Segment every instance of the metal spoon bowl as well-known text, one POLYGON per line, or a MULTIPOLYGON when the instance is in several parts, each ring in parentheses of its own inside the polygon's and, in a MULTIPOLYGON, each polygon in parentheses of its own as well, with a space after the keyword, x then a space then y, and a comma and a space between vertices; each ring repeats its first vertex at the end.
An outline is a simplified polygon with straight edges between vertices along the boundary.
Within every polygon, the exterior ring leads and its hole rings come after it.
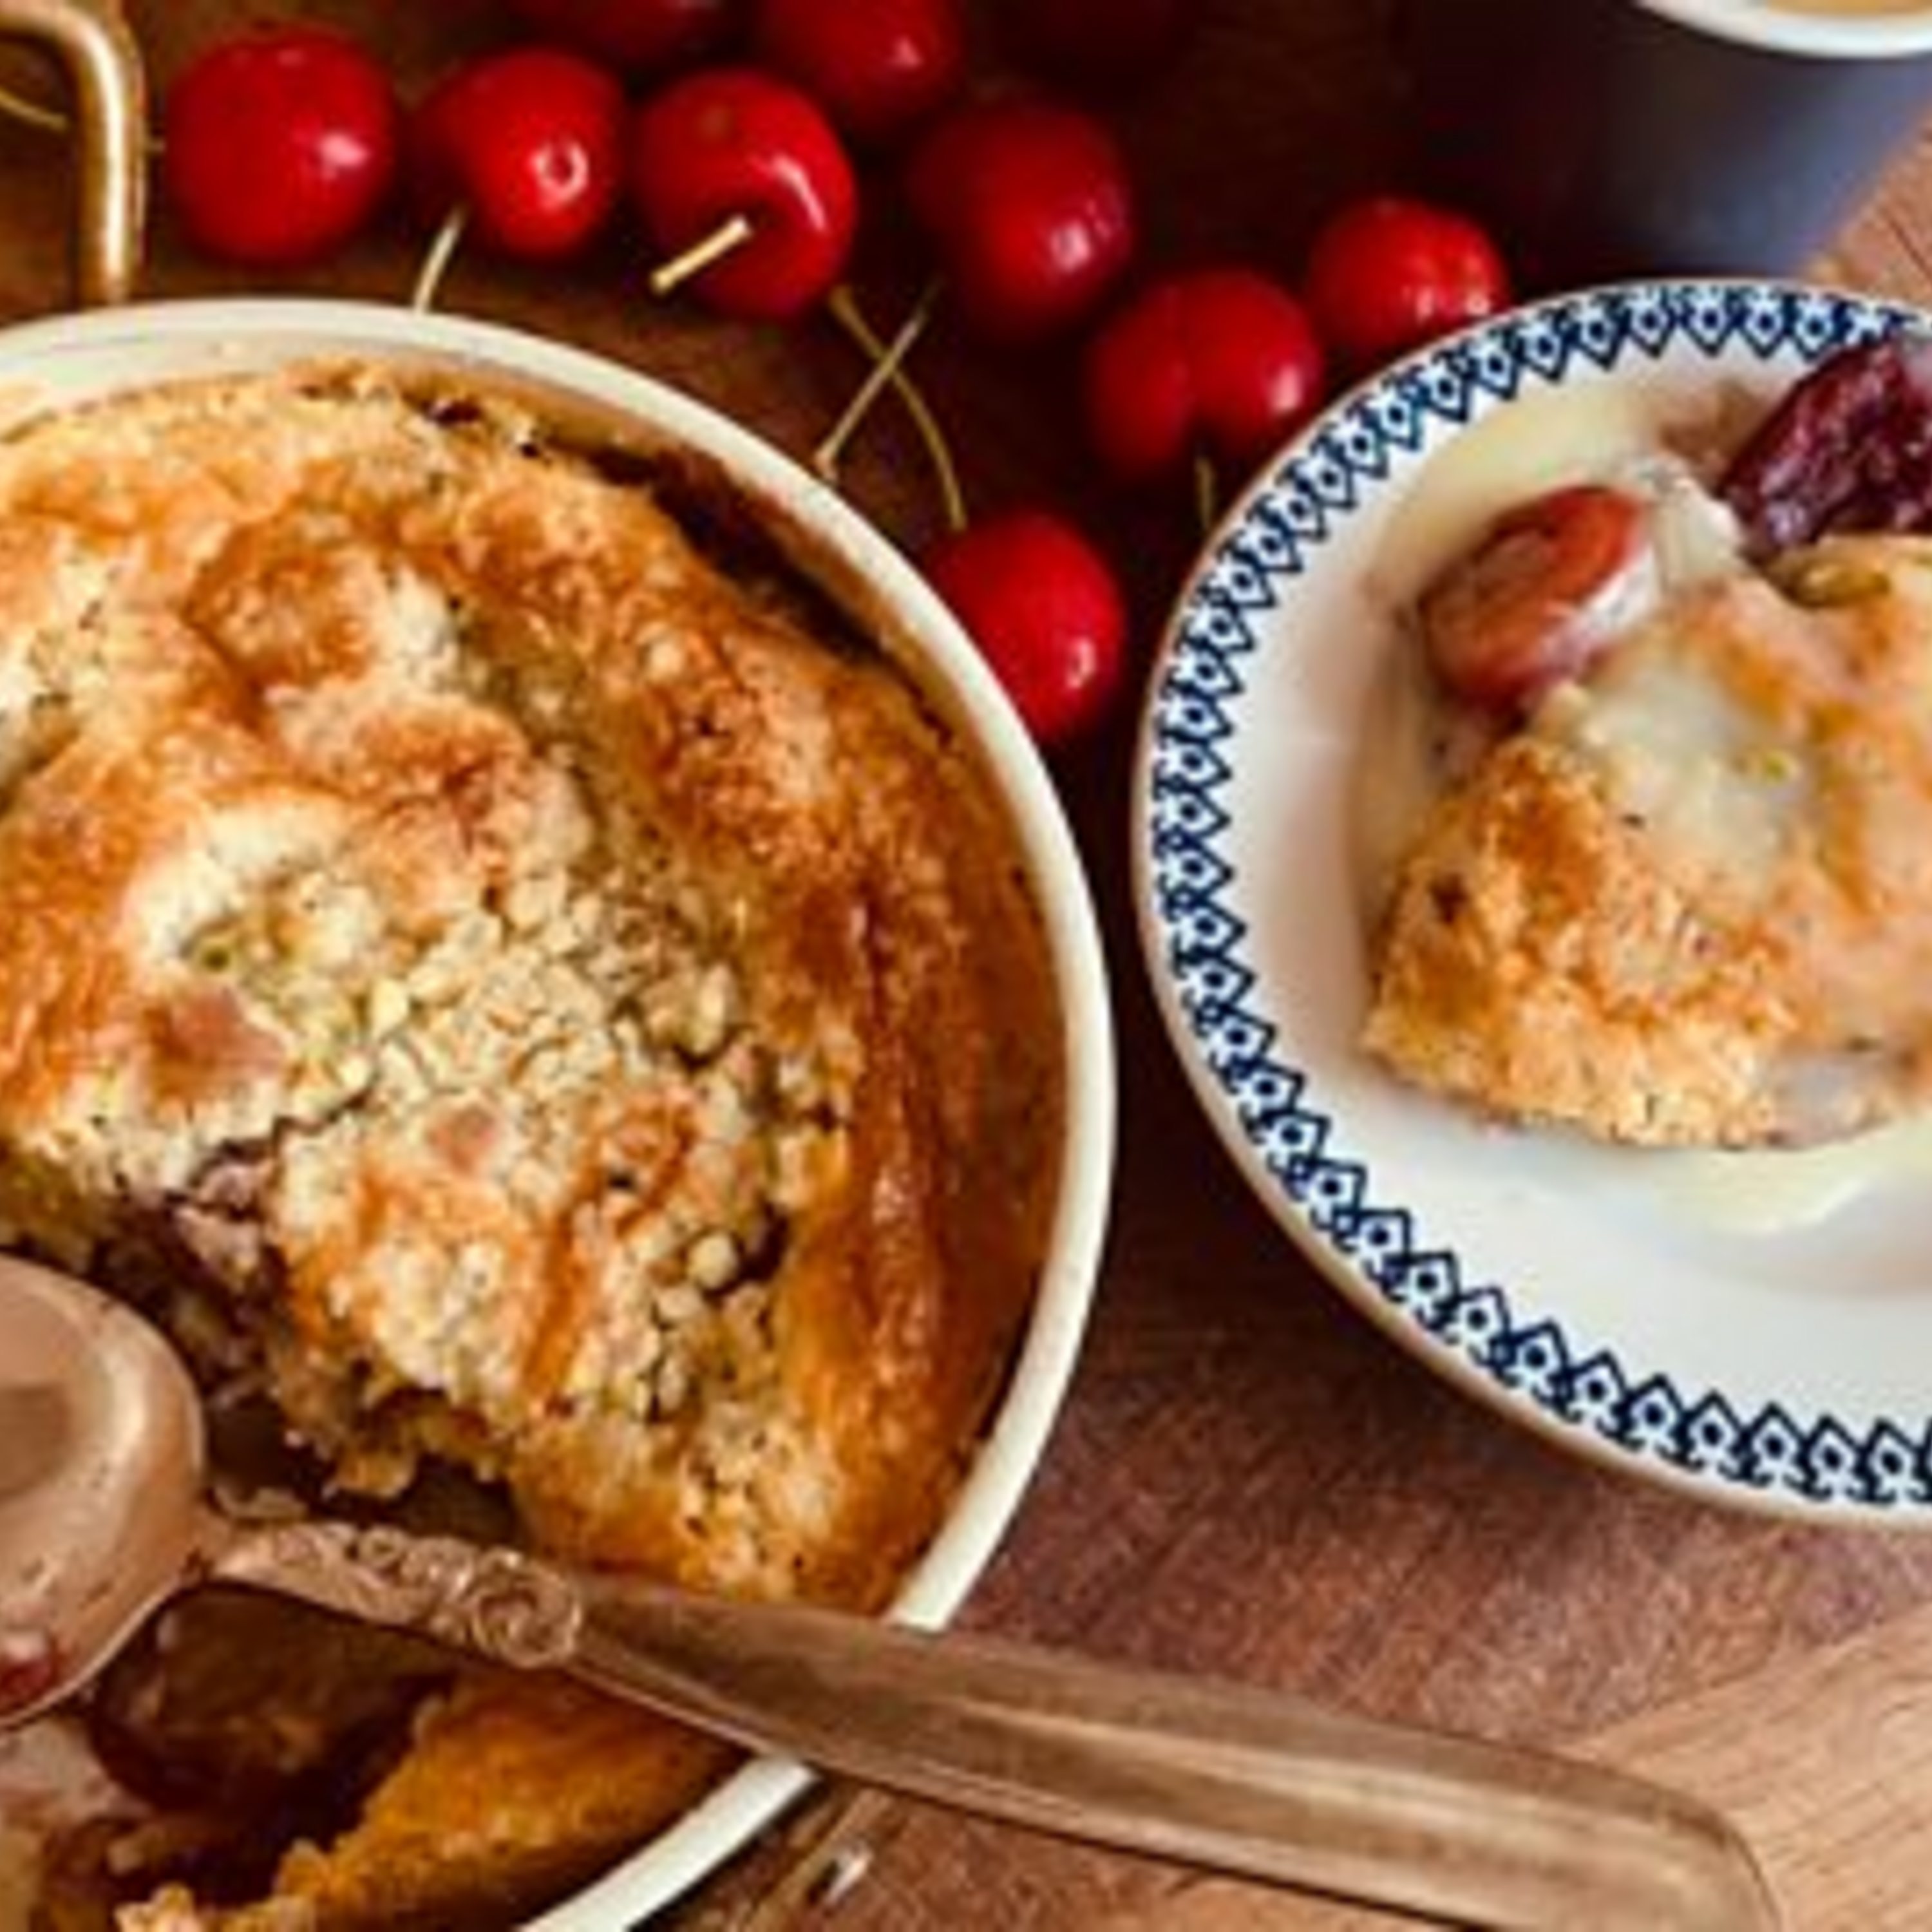
POLYGON ((639 1581, 568 1571, 514 1550, 320 1520, 248 1526, 224 1520, 203 1502, 203 1442, 197 1393, 170 1345, 134 1313, 70 1278, 0 1257, 0 1728, 26 1721, 82 1690, 160 1603, 197 1582, 238 1582, 428 1636, 517 1667, 559 1669, 754 1748, 794 1756, 864 1781, 1040 1828, 1469 1924, 1522 1928, 1590 1925, 1598 1932, 1767 1932, 1778 1916, 1748 1850, 1725 1820, 1690 1798, 1561 1758, 1371 1722, 1252 1688, 1167 1677, 958 1634, 934 1636, 825 1610, 716 1600, 639 1581))
POLYGON ((190 1579, 207 1522, 201 1504, 204 1449, 200 1400, 177 1354, 156 1330, 129 1309, 66 1278, 0 1257, 0 1724, 24 1721, 86 1684, 134 1634, 158 1603, 190 1579))

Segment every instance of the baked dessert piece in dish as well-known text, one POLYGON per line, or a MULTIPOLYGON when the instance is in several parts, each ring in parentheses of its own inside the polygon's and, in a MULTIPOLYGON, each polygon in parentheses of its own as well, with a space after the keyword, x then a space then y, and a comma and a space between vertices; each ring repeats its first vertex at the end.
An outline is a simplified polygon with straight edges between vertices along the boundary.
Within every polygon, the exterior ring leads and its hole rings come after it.
MULTIPOLYGON (((1753 568, 1738 556, 1671 587, 1548 678, 1490 713, 1419 826, 1376 933, 1376 980, 1364 1044, 1406 1079, 1504 1118, 1574 1128, 1604 1139, 1646 1144, 1738 1147, 1838 1138, 1926 1107, 1932 1088, 1932 543, 1917 536, 1832 536, 1753 568)), ((1467 722, 1453 692, 1443 699, 1446 745, 1467 722)))
MULTIPOLYGON (((218 1406, 262 1394, 336 1493, 406 1508, 451 1468, 500 1495, 529 1542, 572 1562, 647 1571, 707 1588, 878 1606, 934 1530, 1008 1364, 1047 1240, 1061 1127, 1060 1027, 1045 941, 1009 827, 973 757, 877 646, 796 581, 728 494, 667 464, 580 454, 514 401, 345 369, 172 387, 45 419, 0 443, 0 1237, 146 1300, 188 1349, 218 1406)), ((348 1771, 323 1698, 284 1727, 300 1770, 278 1793, 328 1792, 328 1804, 250 1824, 246 1878, 224 1856, 218 1771, 197 1786, 194 1822, 101 1856, 130 1892, 186 1874, 244 1925, 496 1923, 634 1843, 717 1774, 722 1755, 653 1720, 560 1684, 502 1678, 340 1633, 326 1648, 340 1683, 403 1687, 361 1726, 348 1771)), ((257 1607, 249 1648, 319 1659, 312 1624, 257 1607)), ((176 1670, 195 1654, 194 1621, 235 1612, 190 1604, 177 1615, 176 1670)), ((179 1896, 136 1923, 177 1923, 179 1896)))
POLYGON ((1734 436, 1721 398, 1709 421, 1596 461, 1562 442, 1559 416, 1519 449, 1570 480, 1505 507, 1412 602, 1399 658, 1429 742, 1406 748, 1430 782, 1390 890, 1375 906, 1373 997, 1363 1042, 1403 1078, 1508 1120, 1561 1126, 1616 1142, 1732 1148, 1835 1140, 1926 1110, 1932 1093, 1932 350, 1914 335, 1888 334, 1828 356, 1734 436))

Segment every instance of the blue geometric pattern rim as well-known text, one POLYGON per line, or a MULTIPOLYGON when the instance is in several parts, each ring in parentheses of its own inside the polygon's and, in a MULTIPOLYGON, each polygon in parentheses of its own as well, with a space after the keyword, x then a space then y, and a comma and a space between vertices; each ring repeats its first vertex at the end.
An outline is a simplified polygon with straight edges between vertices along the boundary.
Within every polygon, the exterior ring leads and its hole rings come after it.
POLYGON ((1182 611, 1168 667, 1154 697, 1148 758, 1148 867, 1168 974, 1200 1058, 1271 1177, 1336 1261, 1401 1318, 1496 1389, 1628 1456, 1793 1504, 1892 1510, 1932 1504, 1932 1418, 1910 1433, 1890 1420, 1856 1429, 1829 1415, 1794 1415, 1777 1403, 1742 1414, 1718 1391, 1683 1388, 1669 1376, 1639 1369, 1546 1318, 1523 1319, 1504 1286, 1468 1280, 1456 1253, 1431 1244, 1408 1210, 1380 1202, 1372 1173, 1341 1147, 1304 1072, 1278 1058, 1274 1029, 1253 1010, 1245 924, 1228 902, 1234 873, 1218 848, 1231 820, 1222 802, 1232 774, 1223 754, 1258 625, 1366 484, 1386 480, 1392 460, 1418 452, 1434 424, 1460 426, 1532 380, 1557 380, 1579 364, 1607 371, 1633 355, 1655 358, 1685 339, 1708 355, 1744 347, 1764 360, 1790 350, 1813 362, 1837 348, 1923 324, 1912 310, 1826 291, 1759 284, 1686 282, 1636 285, 1550 300, 1396 368, 1354 395, 1282 462, 1206 562, 1182 611))

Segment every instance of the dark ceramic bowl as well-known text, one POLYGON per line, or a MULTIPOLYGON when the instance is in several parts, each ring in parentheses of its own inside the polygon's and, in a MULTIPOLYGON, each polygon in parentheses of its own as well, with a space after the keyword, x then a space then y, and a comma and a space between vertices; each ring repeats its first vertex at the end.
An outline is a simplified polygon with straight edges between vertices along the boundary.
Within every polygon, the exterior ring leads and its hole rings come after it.
POLYGON ((1762 0, 1406 0, 1402 25, 1418 184, 1492 223, 1534 286, 1676 272, 1780 274, 1799 270, 1842 224, 1888 160, 1932 107, 1932 4, 1879 12, 1804 11, 1762 0))

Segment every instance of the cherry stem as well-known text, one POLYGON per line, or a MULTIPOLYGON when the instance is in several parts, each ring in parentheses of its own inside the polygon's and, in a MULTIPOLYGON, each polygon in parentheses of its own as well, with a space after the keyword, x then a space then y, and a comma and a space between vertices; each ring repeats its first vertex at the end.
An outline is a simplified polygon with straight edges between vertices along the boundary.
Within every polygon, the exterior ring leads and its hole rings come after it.
POLYGON ((1195 508, 1201 533, 1204 537, 1211 534, 1219 519, 1220 509, 1219 478, 1212 458, 1204 452, 1196 454, 1192 466, 1195 508))
POLYGON ((34 101, 4 86, 0 86, 0 116, 49 134, 64 134, 70 131, 71 122, 63 110, 34 101))
POLYGON ((836 484, 844 451, 884 389, 902 372, 904 364, 931 320, 934 303, 934 291, 928 290, 905 320, 892 341, 876 354, 866 376, 830 430, 813 451, 812 467, 826 482, 836 484))
POLYGON ((460 202, 451 209, 431 240, 420 268, 410 298, 410 308, 416 313, 427 313, 434 307, 446 276, 470 221, 470 208, 460 202))
MULTIPOLYGON (((72 132, 72 121, 64 110, 32 99, 8 86, 0 86, 0 118, 8 119, 52 136, 66 136, 72 132)), ((159 154, 163 146, 158 136, 150 134, 146 144, 150 154, 159 154)))
MULTIPOLYGON (((964 529, 969 519, 963 490, 946 434, 920 387, 902 364, 930 317, 938 299, 938 284, 928 286, 893 344, 888 344, 868 321, 849 286, 840 285, 827 298, 827 307, 834 320, 874 364, 873 374, 846 412, 856 425, 861 398, 868 404, 883 383, 890 385, 904 410, 926 452, 939 493, 946 530, 956 534, 964 529)), ((814 468, 829 481, 836 479, 823 458, 826 448, 840 433, 836 428, 814 455, 814 468)), ((836 471, 836 449, 830 460, 836 471)))
POLYGON ((653 295, 661 298, 670 295, 686 281, 694 278, 748 241, 754 233, 753 224, 748 216, 740 212, 730 216, 699 241, 652 270, 648 284, 653 295))

